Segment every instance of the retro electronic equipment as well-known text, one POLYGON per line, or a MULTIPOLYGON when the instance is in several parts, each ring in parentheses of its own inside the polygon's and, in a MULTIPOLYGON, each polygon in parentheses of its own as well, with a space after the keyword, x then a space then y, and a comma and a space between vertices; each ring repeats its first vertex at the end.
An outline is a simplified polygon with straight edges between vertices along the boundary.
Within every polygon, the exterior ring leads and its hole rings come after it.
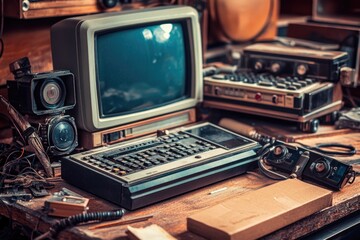
MULTIPOLYGON (((348 87, 356 87, 360 81, 360 76, 359 72, 360 66, 360 28, 358 27, 343 25, 327 24, 323 22, 309 22, 305 23, 293 23, 289 24, 287 33, 289 37, 298 39, 309 40, 318 42, 323 43, 338 44, 339 46, 337 50, 347 52, 349 58, 348 67, 342 69, 340 73, 340 81, 343 86, 348 87)), ((334 2, 333 0, 328 2, 334 2)))
POLYGON ((276 176, 285 177, 282 173, 293 174, 293 176, 331 189, 339 190, 347 183, 352 183, 355 178, 355 173, 351 166, 341 162, 333 158, 305 148, 286 144, 280 141, 276 141, 269 149, 260 162, 272 166, 274 171, 268 171, 264 165, 260 165, 260 170, 264 172, 264 174, 271 174, 273 177, 272 173, 280 173, 281 175, 276 176))
POLYGON ((46 151, 49 156, 58 156, 70 154, 78 145, 78 137, 77 128, 74 117, 66 114, 57 114, 55 115, 33 116, 27 116, 27 120, 31 123, 36 130, 41 139, 41 140, 46 151))
POLYGON ((334 112, 339 111, 342 105, 341 89, 340 89, 332 83, 326 82, 322 83, 318 82, 314 79, 299 80, 295 77, 277 77, 267 74, 256 74, 252 72, 243 72, 232 74, 218 74, 214 76, 206 77, 204 81, 204 107, 229 110, 296 122, 300 130, 307 132, 317 132, 319 125, 319 119, 325 117, 331 120, 335 118, 334 112))
POLYGON ((77 17, 63 20, 53 26, 51 32, 54 63, 54 67, 70 69, 76 77, 77 103, 74 113, 78 126, 87 137, 100 136, 100 143, 90 143, 90 150, 62 158, 62 177, 70 183, 129 209, 136 209, 223 179, 240 174, 256 165, 257 158, 256 151, 260 146, 257 142, 208 123, 196 123, 195 108, 201 102, 203 94, 201 38, 197 11, 193 7, 183 6, 170 6, 132 11, 77 17), (111 186, 112 191, 105 190, 104 186, 111 186), (95 149, 91 146, 102 146, 95 149))
POLYGON ((200 34, 198 30, 199 26, 195 20, 197 16, 196 12, 188 11, 184 8, 175 8, 169 7, 162 15, 156 18, 152 15, 157 13, 154 9, 144 10, 140 13, 134 14, 130 11, 78 17, 67 19, 54 25, 51 31, 53 63, 56 68, 69 70, 74 73, 76 80, 77 102, 73 112, 79 130, 80 144, 88 149, 113 143, 154 132, 159 129, 173 127, 190 123, 196 121, 194 109, 202 99, 202 83, 199 79, 201 75, 202 62, 200 34), (167 15, 173 15, 172 19, 167 15))
POLYGON ((74 77, 72 73, 68 71, 57 71, 37 73, 32 73, 30 61, 27 57, 24 57, 15 61, 9 65, 10 70, 13 74, 15 78, 15 81, 11 80, 7 82, 9 101, 17 110, 24 114, 37 115, 54 114, 71 109, 75 106, 76 101, 75 96, 74 77))
POLYGON ((348 64, 349 57, 347 53, 342 51, 324 51, 299 47, 286 46, 278 44, 260 44, 255 44, 245 47, 240 67, 250 69, 256 72, 269 72, 276 75, 289 75, 304 79, 307 77, 310 78, 315 78, 322 81, 337 82, 339 79, 340 69, 348 64))
POLYGON ((63 158, 62 163, 62 178, 71 184, 131 210, 155 203, 174 196, 244 173, 248 170, 256 168, 258 159, 256 152, 260 146, 257 142, 209 123, 204 123, 191 126, 178 128, 167 131, 161 131, 156 135, 146 136, 99 148, 95 151, 91 150, 63 158))
POLYGON ((334 112, 340 110, 342 103, 342 94, 341 89, 336 83, 339 78, 340 68, 347 65, 348 57, 347 52, 335 51, 324 51, 290 47, 274 44, 253 44, 243 49, 240 68, 232 72, 217 72, 204 78, 204 107, 224 109, 297 122, 300 130, 307 132, 317 132, 319 125, 319 119, 327 115, 335 117, 334 112))
POLYGON ((63 155, 67 154, 73 151, 78 145, 77 128, 73 117, 65 114, 65 111, 73 108, 76 104, 74 75, 69 70, 56 70, 48 72, 32 73, 29 59, 25 57, 15 61, 9 65, 11 71, 15 77, 15 81, 11 80, 7 81, 8 97, 11 104, 22 114, 26 115, 27 120, 36 128, 44 146, 48 154, 52 156, 63 155))

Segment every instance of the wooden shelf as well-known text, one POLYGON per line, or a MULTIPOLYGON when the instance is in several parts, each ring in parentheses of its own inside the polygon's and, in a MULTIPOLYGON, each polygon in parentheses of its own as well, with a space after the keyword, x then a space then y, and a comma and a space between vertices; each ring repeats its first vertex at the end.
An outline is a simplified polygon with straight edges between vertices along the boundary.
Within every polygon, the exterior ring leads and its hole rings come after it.
POLYGON ((99 5, 97 0, 47 0, 35 2, 30 2, 26 0, 4 0, 4 13, 6 17, 10 17, 22 19, 28 19, 50 17, 68 16, 75 15, 89 14, 102 12, 117 11, 121 9, 120 5, 115 6, 114 8, 108 9, 103 8, 99 5))

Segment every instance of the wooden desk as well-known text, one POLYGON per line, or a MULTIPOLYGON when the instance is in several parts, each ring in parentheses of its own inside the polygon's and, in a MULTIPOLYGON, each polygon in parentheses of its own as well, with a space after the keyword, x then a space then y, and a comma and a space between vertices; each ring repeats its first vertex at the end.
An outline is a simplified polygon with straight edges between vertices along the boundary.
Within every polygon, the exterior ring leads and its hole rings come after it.
MULTIPOLYGON (((131 224, 134 227, 143 227, 153 223, 159 225, 172 235, 178 239, 204 239, 186 230, 186 217, 201 209, 220 203, 225 200, 246 193, 244 192, 253 191, 276 182, 261 175, 255 170, 246 174, 199 189, 145 208, 127 213, 124 219, 136 216, 151 215, 154 217, 147 221, 131 224), (208 194, 211 192, 225 187, 227 189, 214 194, 208 194)), ((303 236, 350 214, 360 209, 360 181, 358 177, 352 185, 347 185, 340 191, 334 193, 332 206, 275 232, 263 238, 265 239, 273 239, 296 238, 303 236)), ((8 206, 11 213, 11 219, 22 225, 44 232, 48 231, 50 224, 55 222, 56 218, 47 217, 42 211, 42 207, 46 198, 33 199, 29 202, 20 202, 8 206)), ((59 239, 127 239, 126 234, 127 226, 118 226, 94 230, 87 229, 95 224, 87 224, 63 230, 58 236, 59 239)), ((321 142, 338 142, 354 145, 359 151, 360 147, 360 133, 355 132, 344 135, 338 135, 310 138, 300 140, 304 143, 309 145, 321 142)), ((86 197, 90 198, 89 211, 100 211, 116 209, 119 207, 73 187, 60 180, 53 192, 58 191, 63 187, 68 188, 86 197)), ((360 164, 356 160, 360 158, 360 154, 358 152, 355 156, 338 158, 347 162, 360 164)), ((6 207, 0 206, 0 214, 9 217, 9 213, 6 207)), ((115 189, 109 189, 110 192, 115 189)))

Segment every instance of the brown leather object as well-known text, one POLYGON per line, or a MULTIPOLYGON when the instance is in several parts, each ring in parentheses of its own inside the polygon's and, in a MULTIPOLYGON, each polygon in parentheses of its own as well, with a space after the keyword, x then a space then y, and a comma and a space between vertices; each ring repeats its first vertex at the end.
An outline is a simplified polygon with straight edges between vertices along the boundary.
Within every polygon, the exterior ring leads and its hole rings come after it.
POLYGON ((247 42, 257 40, 272 39, 276 35, 277 25, 276 25, 279 14, 279 4, 278 0, 208 0, 210 17, 209 22, 209 43, 222 42, 247 42))

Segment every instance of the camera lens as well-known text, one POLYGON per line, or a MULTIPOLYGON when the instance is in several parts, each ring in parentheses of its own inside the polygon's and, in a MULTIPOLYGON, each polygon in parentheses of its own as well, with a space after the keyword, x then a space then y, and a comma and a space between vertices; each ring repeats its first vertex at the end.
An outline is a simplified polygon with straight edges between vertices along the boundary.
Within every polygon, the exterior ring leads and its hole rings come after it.
POLYGON ((61 107, 63 106, 66 95, 66 90, 64 82, 59 78, 54 78, 52 79, 46 79, 42 84, 40 90, 40 99, 43 106, 47 109, 52 109, 56 108, 61 107))
POLYGON ((103 8, 111 8, 115 7, 118 1, 116 0, 99 0, 100 4, 103 8))
POLYGON ((65 151, 72 147, 75 140, 75 130, 72 124, 71 124, 67 121, 60 121, 54 125, 52 129, 50 134, 54 147, 55 147, 60 150, 65 151))
POLYGON ((50 83, 45 86, 44 87, 42 94, 42 96, 44 100, 47 104, 49 104, 53 105, 59 102, 61 91, 60 86, 55 82, 51 83, 50 83))
POLYGON ((58 156, 68 154, 74 150, 78 145, 78 141, 77 130, 74 118, 68 115, 55 115, 44 118, 39 124, 39 118, 34 118, 34 119, 40 128, 38 132, 44 146, 49 156, 58 156))

